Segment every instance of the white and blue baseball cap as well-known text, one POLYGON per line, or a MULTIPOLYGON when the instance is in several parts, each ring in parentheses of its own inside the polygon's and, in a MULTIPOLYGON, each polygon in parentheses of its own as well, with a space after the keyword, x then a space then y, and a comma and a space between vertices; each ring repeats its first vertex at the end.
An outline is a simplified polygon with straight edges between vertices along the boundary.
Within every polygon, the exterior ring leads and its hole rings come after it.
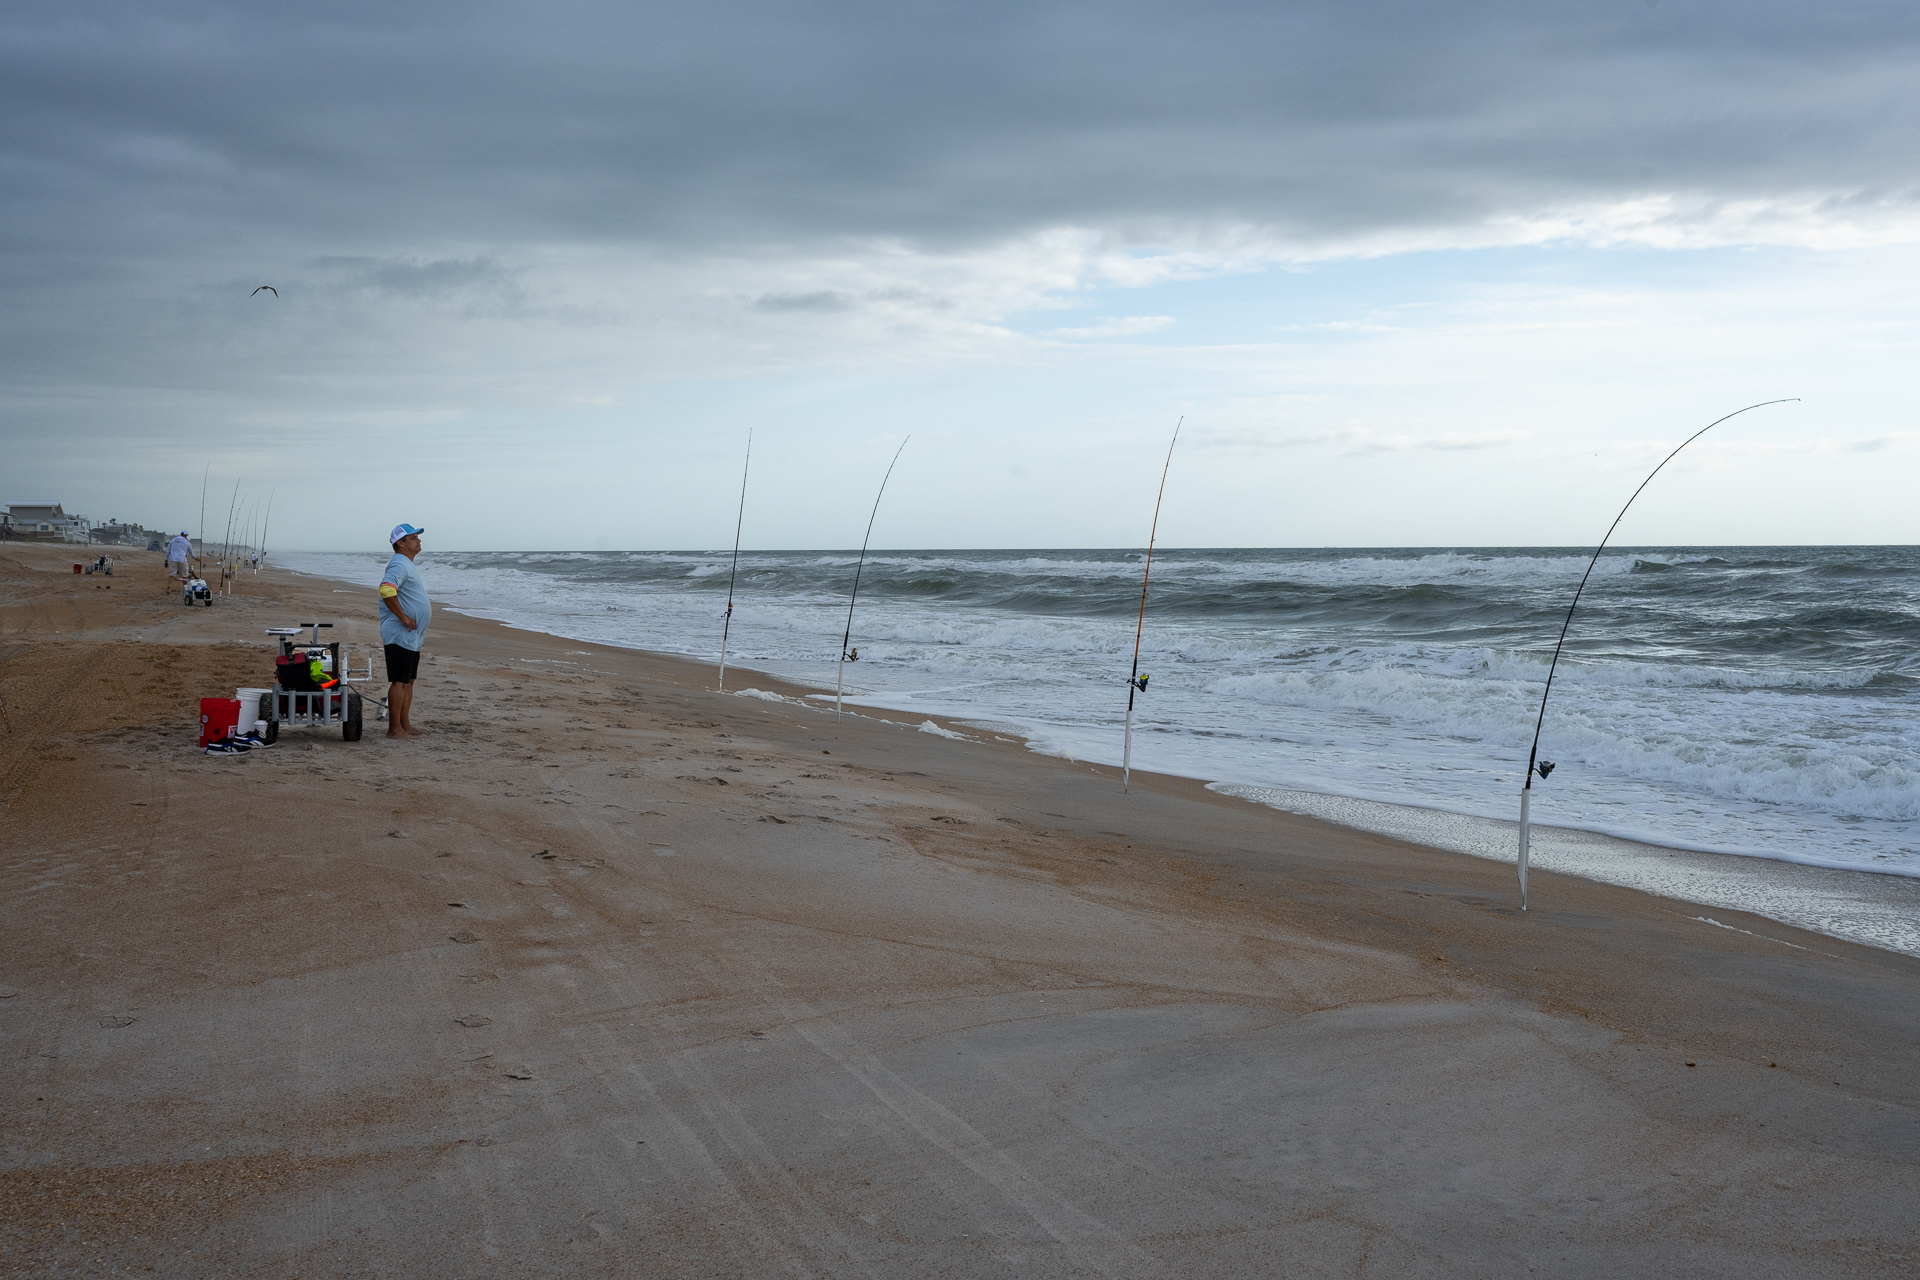
POLYGON ((408 536, 421 534, 425 532, 424 528, 416 527, 408 523, 401 523, 393 528, 388 540, 390 545, 394 544, 408 536))

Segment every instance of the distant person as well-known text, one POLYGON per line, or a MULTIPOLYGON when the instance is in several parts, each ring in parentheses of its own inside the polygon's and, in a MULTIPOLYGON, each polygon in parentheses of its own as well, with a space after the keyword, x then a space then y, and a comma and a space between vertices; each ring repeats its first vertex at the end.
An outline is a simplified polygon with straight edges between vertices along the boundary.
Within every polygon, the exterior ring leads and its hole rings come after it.
POLYGON ((388 705, 389 727, 387 738, 407 738, 425 735, 410 724, 410 708, 425 632, 430 620, 431 608, 423 582, 413 562, 421 550, 420 534, 425 530, 403 522, 392 529, 389 541, 394 554, 385 569, 379 589, 381 600, 380 624, 387 671, 390 682, 388 705))
POLYGON ((188 562, 194 552, 186 530, 169 540, 165 554, 168 570, 168 585, 170 590, 174 579, 185 580, 189 579, 188 562))

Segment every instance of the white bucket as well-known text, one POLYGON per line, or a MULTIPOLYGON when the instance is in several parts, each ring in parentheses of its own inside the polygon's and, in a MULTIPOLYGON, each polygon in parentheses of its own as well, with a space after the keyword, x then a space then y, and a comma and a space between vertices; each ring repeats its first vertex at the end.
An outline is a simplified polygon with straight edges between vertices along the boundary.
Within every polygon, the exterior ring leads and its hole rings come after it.
POLYGON ((242 732, 251 732, 257 719, 271 719, 269 704, 266 700, 272 689, 268 688, 239 688, 235 695, 241 704, 239 721, 242 732))

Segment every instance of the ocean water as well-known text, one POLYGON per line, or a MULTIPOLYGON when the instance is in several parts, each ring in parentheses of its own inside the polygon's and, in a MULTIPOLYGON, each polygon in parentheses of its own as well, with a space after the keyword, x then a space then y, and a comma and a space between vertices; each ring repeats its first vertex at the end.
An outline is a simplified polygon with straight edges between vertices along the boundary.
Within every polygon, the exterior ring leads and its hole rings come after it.
MULTIPOLYGON (((1573 621, 1545 719, 1540 755, 1559 767, 1533 789, 1534 822, 1678 848, 1920 877, 1920 549, 1909 547, 1612 548, 1600 559, 1573 621)), ((1591 551, 1548 549, 1176 550, 1156 552, 1140 656, 1151 685, 1136 703, 1134 766, 1215 781, 1250 797, 1314 811, 1301 797, 1353 798, 1489 820, 1512 820, 1553 643, 1591 551)), ((849 704, 935 713, 1020 732, 1042 751, 1117 765, 1143 567, 1138 551, 881 551, 867 558, 851 638, 861 658, 845 667, 849 704)), ((464 612, 581 639, 716 658, 729 576, 729 553, 428 553, 419 561, 434 597, 464 612)), ((831 691, 856 558, 850 552, 742 553, 731 637, 729 688, 750 688, 755 670, 831 691)), ((385 556, 281 556, 294 569, 373 584, 385 556)))

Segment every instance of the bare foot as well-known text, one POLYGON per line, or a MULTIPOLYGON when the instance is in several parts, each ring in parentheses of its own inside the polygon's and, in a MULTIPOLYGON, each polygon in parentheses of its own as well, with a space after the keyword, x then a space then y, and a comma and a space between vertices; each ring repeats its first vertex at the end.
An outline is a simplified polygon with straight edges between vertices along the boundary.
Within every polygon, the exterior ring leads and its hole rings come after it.
POLYGON ((395 729, 391 729, 384 735, 389 739, 405 739, 411 736, 403 730, 395 729))
POLYGON ((428 731, 418 729, 408 726, 404 731, 408 736, 415 737, 421 737, 428 736, 428 731))

